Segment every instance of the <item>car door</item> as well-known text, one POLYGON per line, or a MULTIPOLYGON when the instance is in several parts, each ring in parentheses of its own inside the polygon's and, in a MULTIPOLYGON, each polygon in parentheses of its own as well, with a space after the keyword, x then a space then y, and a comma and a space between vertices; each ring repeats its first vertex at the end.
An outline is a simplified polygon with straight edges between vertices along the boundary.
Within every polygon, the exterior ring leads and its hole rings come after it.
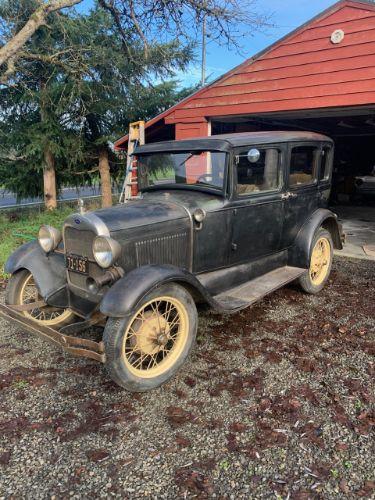
POLYGON ((279 251, 283 217, 282 187, 283 177, 283 161, 286 151, 284 145, 260 145, 256 146, 241 147, 235 150, 233 173, 233 193, 231 202, 232 218, 232 237, 231 241, 230 264, 233 265, 257 260, 279 251))
POLYGON ((318 187, 318 175, 322 152, 321 143, 302 142, 289 144, 288 165, 286 176, 286 188, 283 194, 284 202, 284 212, 285 214, 282 235, 282 247, 285 248, 292 245, 299 231, 303 225, 320 205, 320 193, 318 187))

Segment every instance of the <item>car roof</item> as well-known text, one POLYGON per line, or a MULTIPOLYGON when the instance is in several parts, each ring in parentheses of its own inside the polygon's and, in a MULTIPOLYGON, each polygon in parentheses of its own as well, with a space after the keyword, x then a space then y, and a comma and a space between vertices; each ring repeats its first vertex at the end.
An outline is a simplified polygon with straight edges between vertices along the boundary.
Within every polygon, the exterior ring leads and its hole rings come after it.
POLYGON ((324 135, 312 132, 296 131, 263 131, 261 132, 251 132, 224 134, 181 140, 175 140, 152 143, 136 147, 133 154, 144 154, 158 152, 172 152, 198 150, 229 151, 231 148, 243 146, 287 142, 315 141, 320 142, 334 142, 330 138, 324 135))

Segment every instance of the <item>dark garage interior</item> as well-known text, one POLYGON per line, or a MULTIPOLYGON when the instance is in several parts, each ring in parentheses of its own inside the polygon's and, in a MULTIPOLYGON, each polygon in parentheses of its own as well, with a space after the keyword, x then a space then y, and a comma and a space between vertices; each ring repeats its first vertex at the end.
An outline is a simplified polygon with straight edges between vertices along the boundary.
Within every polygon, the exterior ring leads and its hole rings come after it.
POLYGON ((375 196, 368 192, 363 192, 361 176, 371 176, 374 170, 375 162, 375 110, 367 109, 354 109, 350 111, 336 111, 329 113, 324 110, 303 112, 260 115, 256 116, 228 117, 219 118, 212 122, 212 135, 223 133, 240 132, 260 130, 306 130, 325 134, 332 138, 335 143, 333 186, 331 198, 331 204, 375 205, 375 196))
POLYGON ((343 224, 344 231, 346 235, 346 244, 342 254, 352 257, 375 259, 375 108, 353 108, 344 112, 340 110, 331 111, 323 110, 289 113, 279 113, 255 116, 227 117, 219 118, 212 122, 212 134, 265 130, 304 130, 322 133, 332 138, 335 143, 334 167, 332 183, 331 204, 332 210, 337 213, 343 224))

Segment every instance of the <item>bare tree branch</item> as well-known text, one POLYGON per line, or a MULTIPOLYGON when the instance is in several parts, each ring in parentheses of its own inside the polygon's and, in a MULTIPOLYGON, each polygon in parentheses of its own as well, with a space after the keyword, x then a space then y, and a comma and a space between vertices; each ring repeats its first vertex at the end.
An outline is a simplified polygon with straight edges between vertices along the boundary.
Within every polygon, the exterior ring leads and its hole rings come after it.
POLYGON ((48 2, 42 2, 40 6, 35 10, 21 30, 3 46, 0 49, 0 67, 10 61, 8 60, 13 60, 13 65, 18 53, 21 49, 31 37, 41 26, 45 24, 47 18, 50 13, 58 11, 64 8, 73 6, 81 2, 83 0, 52 0, 48 2))

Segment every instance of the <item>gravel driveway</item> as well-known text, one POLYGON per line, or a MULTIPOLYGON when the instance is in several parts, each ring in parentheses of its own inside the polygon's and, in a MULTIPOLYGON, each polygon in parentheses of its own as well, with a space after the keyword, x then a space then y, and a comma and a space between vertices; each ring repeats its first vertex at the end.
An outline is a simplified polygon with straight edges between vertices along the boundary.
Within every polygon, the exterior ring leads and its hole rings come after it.
POLYGON ((252 308, 232 316, 224 316, 201 310, 197 347, 186 365, 172 381, 155 391, 139 395, 130 394, 120 389, 109 380, 103 368, 93 362, 70 357, 55 348, 0 321, 0 498, 81 498, 98 497, 139 498, 147 496, 162 498, 267 498, 290 499, 374 498, 374 407, 375 267, 373 262, 336 259, 330 283, 319 296, 309 296, 292 287, 281 289, 252 308))

